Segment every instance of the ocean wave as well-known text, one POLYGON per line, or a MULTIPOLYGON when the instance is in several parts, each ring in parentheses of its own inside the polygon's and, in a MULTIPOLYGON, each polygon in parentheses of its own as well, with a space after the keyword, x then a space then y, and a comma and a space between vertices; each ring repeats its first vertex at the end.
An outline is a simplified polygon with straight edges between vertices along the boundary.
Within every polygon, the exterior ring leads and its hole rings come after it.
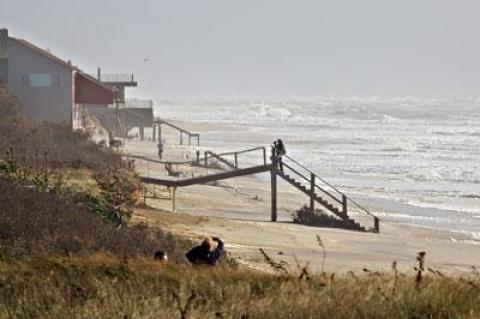
MULTIPOLYGON (((432 208, 445 211, 458 212, 473 214, 477 214, 480 213, 480 208, 467 207, 456 204, 440 201, 430 201, 428 202, 421 200, 412 199, 407 201, 406 204, 418 207, 427 208, 432 208)), ((453 223, 457 223, 462 222, 462 219, 458 219, 455 215, 451 215, 453 216, 445 219, 453 223)), ((467 222, 469 220, 463 219, 463 220, 467 222)), ((470 216, 470 220, 471 218, 473 216, 470 216)))

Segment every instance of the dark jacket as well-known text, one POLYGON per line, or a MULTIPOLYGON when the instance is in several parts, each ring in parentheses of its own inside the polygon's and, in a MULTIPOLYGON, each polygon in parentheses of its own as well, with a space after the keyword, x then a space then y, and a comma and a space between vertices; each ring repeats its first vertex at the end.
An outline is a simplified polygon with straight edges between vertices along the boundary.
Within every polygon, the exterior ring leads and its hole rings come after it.
POLYGON ((187 259, 193 264, 200 264, 215 265, 223 255, 224 251, 224 243, 220 239, 216 239, 217 245, 216 249, 214 251, 210 251, 202 246, 197 246, 193 248, 188 252, 186 254, 187 259))

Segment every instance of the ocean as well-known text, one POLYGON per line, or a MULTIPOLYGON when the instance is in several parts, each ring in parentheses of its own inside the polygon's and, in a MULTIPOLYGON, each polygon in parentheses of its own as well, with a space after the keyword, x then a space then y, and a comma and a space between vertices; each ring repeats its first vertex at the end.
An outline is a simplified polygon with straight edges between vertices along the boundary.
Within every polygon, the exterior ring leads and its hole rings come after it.
MULTIPOLYGON (((383 219, 420 226, 462 233, 480 241, 480 97, 449 97, 437 98, 415 97, 350 97, 243 98, 165 99, 156 104, 156 112, 161 118, 193 122, 210 123, 214 129, 201 133, 202 147, 220 152, 266 145, 279 138, 283 140, 289 155, 358 201, 383 219)), ((241 164, 253 164, 259 162, 259 153, 241 157, 241 164)))

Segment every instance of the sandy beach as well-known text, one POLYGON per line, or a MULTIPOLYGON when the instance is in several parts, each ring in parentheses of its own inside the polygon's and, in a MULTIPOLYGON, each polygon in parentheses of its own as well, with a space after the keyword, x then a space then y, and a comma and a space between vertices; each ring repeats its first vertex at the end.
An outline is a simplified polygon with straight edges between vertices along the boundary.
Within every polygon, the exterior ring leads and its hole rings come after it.
MULTIPOLYGON (((234 256, 238 256, 241 263, 253 268, 268 269, 259 251, 261 247, 276 260, 284 260, 294 268, 297 260, 303 263, 309 262, 311 268, 318 271, 323 268, 328 271, 341 272, 353 271, 360 272, 365 268, 373 271, 391 269, 392 262, 396 261, 399 269, 411 272, 416 264, 415 258, 418 252, 423 251, 427 252, 427 266, 445 273, 463 273, 471 271, 471 266, 480 264, 480 244, 459 233, 440 231, 382 220, 380 224, 380 234, 358 232, 340 229, 303 226, 291 223, 293 212, 308 202, 308 198, 293 187, 281 182, 278 189, 278 222, 274 223, 270 222, 270 183, 259 175, 225 180, 209 185, 197 185, 176 189, 175 212, 172 212, 172 192, 163 187, 148 185, 149 195, 145 203, 154 209, 136 209, 134 217, 136 221, 149 223, 150 225, 166 228, 175 233, 194 238, 206 236, 217 236, 223 239, 229 252, 234 256), (326 252, 326 258, 324 262, 322 251, 317 242, 316 235, 321 236, 326 252)), ((180 146, 177 132, 166 129, 162 133, 165 140, 164 161, 178 161, 193 160, 198 147, 194 146, 180 146)), ((124 152, 156 159, 156 143, 147 140, 142 142, 136 139, 126 140, 124 152)), ((141 176, 166 177, 165 165, 136 158, 135 163, 137 171, 141 176)), ((178 164, 172 167, 186 177, 210 174, 217 170, 178 164)), ((213 128, 204 124, 177 123, 186 129, 198 132, 213 128)), ((372 220, 354 214, 354 218, 369 227, 372 220)))

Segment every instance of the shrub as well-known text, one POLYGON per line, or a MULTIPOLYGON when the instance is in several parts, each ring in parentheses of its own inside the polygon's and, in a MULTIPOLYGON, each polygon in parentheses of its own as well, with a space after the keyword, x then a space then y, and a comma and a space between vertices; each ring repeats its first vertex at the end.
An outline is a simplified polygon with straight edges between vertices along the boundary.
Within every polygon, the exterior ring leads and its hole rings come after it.
POLYGON ((150 256, 157 249, 167 250, 172 257, 180 260, 184 252, 191 244, 187 241, 181 241, 162 231, 152 230, 144 225, 136 225, 120 228, 92 213, 84 206, 66 196, 60 196, 51 192, 38 192, 32 187, 14 184, 0 180, 0 234, 0 245, 6 254, 15 256, 26 255, 88 253, 103 251, 112 254, 132 256, 150 256))
POLYGON ((16 122, 21 120, 22 116, 21 107, 18 99, 8 93, 6 89, 0 87, 0 122, 16 122))
POLYGON ((340 228, 345 227, 344 221, 336 218, 326 213, 322 210, 318 209, 315 210, 314 214, 312 214, 309 207, 304 206, 292 214, 294 224, 295 223, 312 226, 333 227, 340 228))

